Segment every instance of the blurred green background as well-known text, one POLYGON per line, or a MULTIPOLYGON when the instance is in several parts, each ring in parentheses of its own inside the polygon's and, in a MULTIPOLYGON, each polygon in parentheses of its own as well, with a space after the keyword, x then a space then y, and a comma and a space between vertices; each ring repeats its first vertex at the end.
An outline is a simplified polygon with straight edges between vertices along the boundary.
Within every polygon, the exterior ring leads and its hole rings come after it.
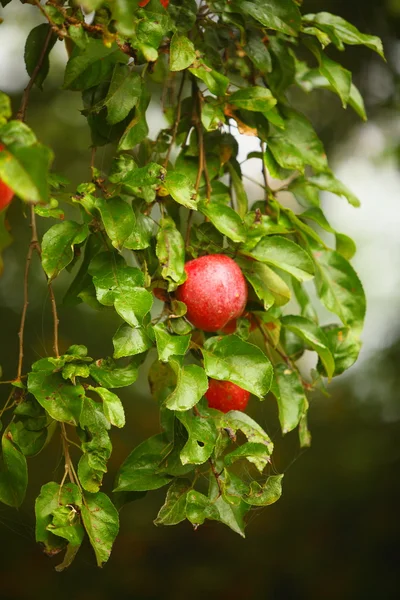
MULTIPOLYGON (((349 47, 345 54, 329 52, 354 72, 354 80, 364 94, 370 119, 365 125, 349 110, 344 113, 337 98, 327 92, 297 95, 297 105, 311 117, 325 143, 337 173, 361 198, 363 208, 355 210, 336 197, 326 195, 324 205, 334 227, 355 237, 359 248, 355 264, 365 285, 369 303, 363 351, 357 366, 330 386, 331 397, 313 397, 309 419, 313 438, 312 448, 299 455, 295 432, 280 440, 273 399, 251 404, 250 411, 277 442, 274 469, 285 473, 283 497, 277 504, 251 513, 245 541, 221 525, 209 521, 195 532, 188 523, 161 529, 152 524, 165 495, 163 488, 122 509, 121 530, 109 561, 102 571, 96 568, 90 547, 82 548, 71 568, 59 575, 34 541, 33 501, 43 483, 60 477, 61 448, 57 435, 41 456, 29 460, 30 482, 28 497, 19 511, 0 506, 0 598, 48 598, 98 600, 111 598, 156 599, 216 598, 223 599, 398 599, 400 550, 400 475, 400 368, 399 294, 400 272, 399 148, 400 0, 304 0, 305 12, 331 11, 348 19, 363 31, 382 36, 388 60, 386 64, 363 48, 349 47)), ((75 183, 89 179, 90 141, 78 93, 60 91, 66 49, 58 42, 53 52, 51 72, 43 93, 33 90, 27 118, 43 142, 55 150, 55 169, 75 183)), ((0 280, 0 359, 6 380, 15 375, 24 263, 29 237, 28 224, 21 205, 15 201, 8 212, 14 243, 4 252, 5 270, 0 280)), ((0 12, 0 88, 11 95, 16 109, 27 79, 22 59, 25 36, 41 19, 37 8, 14 1, 0 12)), ((136 385, 122 393, 129 424, 112 435, 114 450, 105 484, 106 491, 112 488, 112 475, 134 445, 159 430, 158 413, 143 376, 136 385)), ((95 359, 112 353, 111 338, 118 324, 114 316, 106 311, 98 313, 86 307, 66 308, 60 304, 61 350, 73 343, 85 343, 95 359)), ((31 292, 26 333, 26 365, 51 352, 51 319, 47 288, 37 263, 31 275, 31 292)), ((72 275, 65 273, 54 286, 60 301, 72 275)), ((111 149, 99 150, 96 166, 107 167, 111 149)), ((154 98, 154 125, 160 124, 157 94, 154 98)), ((0 402, 4 402, 5 386, 0 386, 0 402)))

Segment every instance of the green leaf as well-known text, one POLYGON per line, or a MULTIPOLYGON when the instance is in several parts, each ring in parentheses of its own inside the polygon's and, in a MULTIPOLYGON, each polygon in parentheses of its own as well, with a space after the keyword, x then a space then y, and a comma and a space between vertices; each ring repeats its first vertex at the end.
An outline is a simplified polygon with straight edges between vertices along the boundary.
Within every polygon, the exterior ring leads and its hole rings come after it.
POLYGON ((272 387, 272 391, 277 399, 279 411, 279 418, 283 434, 290 432, 297 426, 306 412, 308 407, 308 403, 300 377, 297 371, 293 370, 283 363, 278 363, 274 368, 277 385, 272 387))
MULTIPOLYGON (((78 272, 64 296, 63 303, 67 306, 74 306, 82 302, 81 294, 85 289, 89 287, 95 297, 95 289, 90 276, 88 273, 88 268, 91 261, 98 252, 103 249, 103 242, 100 236, 94 235, 93 234, 88 237, 85 247, 84 256, 78 272)), ((101 309, 101 306, 93 296, 93 300, 101 309)))
POLYGON ((299 426, 299 440, 300 448, 307 448, 311 446, 311 434, 308 428, 307 419, 307 415, 305 415, 301 420, 299 426))
POLYGON ((267 28, 278 31, 285 34, 296 36, 301 26, 301 14, 296 4, 291 0, 256 0, 250 1, 238 0, 234 0, 231 4, 232 9, 239 13, 253 18, 267 28))
POLYGON ((53 482, 49 482, 41 487, 41 491, 35 502, 36 528, 36 541, 43 544, 46 554, 51 556, 59 552, 65 547, 66 543, 63 539, 57 536, 47 527, 52 524, 54 512, 60 507, 64 507, 68 505, 80 509, 82 505, 82 495, 77 485, 71 483, 61 486, 57 483, 53 482))
POLYGON ((285 124, 285 130, 276 129, 268 139, 268 146, 278 164, 285 169, 297 170, 303 173, 306 165, 310 165, 318 172, 328 170, 327 158, 322 143, 318 137, 309 121, 302 115, 294 110, 285 108, 284 112, 285 124))
MULTIPOLYGON (((335 362, 335 369, 334 376, 340 375, 351 367, 356 361, 359 355, 361 348, 361 342, 351 329, 337 326, 338 325, 329 325, 322 328, 328 341, 329 347, 333 355, 335 362)), ((323 365, 319 363, 318 368, 320 372, 325 372, 323 365)))
POLYGON ((50 280, 54 279, 63 269, 71 263, 74 257, 74 245, 82 243, 89 236, 89 230, 87 224, 80 224, 73 221, 64 221, 54 225, 44 234, 42 242, 42 265, 45 272, 50 280))
POLYGON ((115 300, 114 305, 117 312, 131 327, 139 327, 143 322, 144 317, 150 312, 153 302, 153 295, 142 287, 137 287, 120 295, 115 300))
POLYGON ((114 354, 114 358, 120 358, 140 354, 152 347, 153 343, 147 334, 145 329, 141 327, 133 328, 127 324, 123 324, 119 328, 113 338, 114 354))
POLYGON ((196 197, 196 191, 191 182, 190 179, 183 174, 178 172, 168 172, 164 184, 165 188, 175 201, 190 209, 196 210, 197 206, 196 197))
POLYGON ((220 337, 211 337, 206 341, 202 350, 204 361, 204 367, 208 376, 215 379, 229 381, 252 393, 262 399, 269 391, 272 379, 273 370, 270 361, 258 347, 242 340, 235 335, 220 337))
POLYGON ((270 476, 264 485, 260 485, 257 481, 251 481, 249 493, 242 498, 247 503, 254 506, 266 506, 275 503, 281 497, 282 491, 282 480, 284 475, 270 476))
POLYGON ((270 461, 270 454, 269 449, 266 445, 261 443, 247 442, 239 447, 235 450, 225 455, 224 460, 225 465, 229 467, 238 460, 244 458, 255 464, 261 474, 265 467, 270 461))
POLYGON ((360 202, 356 196, 341 182, 337 179, 330 173, 321 173, 311 177, 308 181, 313 185, 317 187, 318 189, 328 191, 339 196, 345 197, 352 206, 356 207, 360 207, 360 202))
POLYGON ((171 18, 174 22, 178 30, 185 32, 191 30, 194 25, 196 21, 197 12, 198 8, 195 0, 187 0, 183 3, 179 0, 170 0, 168 11, 171 18))
POLYGON ((327 57, 314 40, 306 39, 305 43, 317 59, 319 63, 319 70, 322 76, 326 78, 332 88, 339 96, 342 102, 343 107, 346 108, 350 95, 352 80, 351 72, 346 69, 336 62, 327 57))
POLYGON ((184 35, 176 32, 172 37, 170 45, 170 71, 180 71, 190 66, 196 58, 196 55, 193 43, 184 35))
POLYGON ((52 34, 43 57, 42 55, 44 45, 50 29, 50 25, 46 23, 42 23, 31 30, 27 38, 25 46, 24 56, 26 68, 29 75, 31 77, 40 60, 40 68, 36 75, 34 83, 41 89, 49 71, 49 55, 57 39, 56 33, 52 34))
MULTIPOLYGON (((7 148, 0 153, 0 179, 10 187, 23 201, 36 203, 39 202, 47 203, 49 199, 48 181, 47 179, 49 168, 53 159, 53 155, 50 149, 36 142, 26 146, 22 146, 18 143, 7 145, 7 148)), ((0 140, 7 143, 7 136, 10 132, 5 128, 13 126, 13 122, 11 121, 0 129, 0 140)), ((26 135, 25 131, 21 132, 15 131, 16 135, 26 135)), ((17 129, 26 127, 21 123, 14 128, 17 129)))
POLYGON ((15 507, 19 507, 22 503, 24 499, 28 482, 28 474, 26 458, 19 449, 14 442, 10 430, 6 430, 2 437, 2 452, 0 466, 0 501, 9 506, 15 507))
POLYGON ((215 478, 210 479, 209 493, 209 497, 212 501, 217 509, 219 514, 218 520, 226 525, 243 537, 245 537, 244 530, 245 526, 244 517, 250 507, 241 500, 241 495, 247 492, 247 487, 238 477, 233 474, 228 474, 225 468, 223 474, 218 478, 223 487, 223 495, 221 495, 215 478), (235 504, 230 502, 235 495, 235 504))
POLYGON ((230 160, 226 165, 231 178, 236 197, 237 211, 242 219, 244 218, 248 211, 248 200, 241 176, 240 167, 239 168, 239 174, 230 160))
POLYGON ((155 336, 158 355, 160 361, 166 362, 174 355, 183 356, 188 352, 191 336, 189 335, 172 335, 168 332, 164 323, 158 323, 153 328, 155 336))
POLYGON ((334 234, 336 239, 336 248, 339 253, 349 260, 353 257, 356 251, 356 245, 352 239, 344 234, 339 233, 331 227, 325 216, 320 208, 314 207, 300 214, 301 219, 309 219, 314 221, 321 227, 327 231, 334 234))
POLYGON ((150 163, 143 167, 139 168, 134 168, 127 171, 124 176, 118 177, 117 181, 114 177, 113 181, 120 183, 133 192, 138 188, 161 185, 165 178, 166 170, 160 165, 151 161, 150 163))
MULTIPOLYGON (((230 411, 220 418, 219 426, 227 429, 235 433, 239 430, 245 435, 249 443, 256 444, 260 444, 264 446, 265 455, 271 455, 273 450, 273 443, 265 431, 250 417, 245 413, 241 411, 230 411)), ((248 460, 255 463, 256 465, 259 464, 257 460, 251 460, 248 456, 248 460)))
POLYGON ((113 425, 120 428, 125 425, 125 415, 123 406, 121 401, 117 395, 110 391, 105 388, 89 386, 89 390, 96 392, 101 398, 103 401, 103 407, 104 415, 109 422, 113 425))
POLYGON ((119 388, 128 386, 135 382, 138 376, 138 367, 132 362, 124 367, 119 367, 112 359, 102 359, 91 365, 90 366, 90 372, 93 379, 103 387, 110 388, 119 388))
POLYGON ((110 46, 106 46, 101 39, 90 37, 87 46, 82 49, 76 46, 66 66, 63 87, 64 89, 75 90, 85 90, 93 87, 107 80, 110 76, 116 63, 126 63, 129 57, 121 51, 115 43, 110 46))
POLYGON ((229 80, 226 76, 211 68, 205 65, 201 65, 188 69, 194 76, 202 80, 206 85, 211 93, 218 97, 224 96, 226 92, 227 88, 229 84, 229 80))
POLYGON ((291 294, 289 288, 282 278, 266 265, 259 262, 237 257, 236 260, 246 278, 252 286, 258 297, 263 303, 266 311, 275 303, 278 307, 286 304, 290 299, 291 294))
POLYGON ((61 373, 51 372, 44 370, 37 370, 28 374, 28 391, 33 394, 38 402, 48 413, 55 420, 76 425, 78 424, 85 392, 81 385, 73 385, 63 379, 61 373))
POLYGON ((308 14, 302 17, 304 21, 314 23, 323 31, 328 34, 332 41, 340 50, 344 49, 343 43, 350 45, 364 45, 378 53, 384 59, 384 53, 382 43, 379 37, 371 35, 363 34, 353 25, 349 23, 344 19, 338 16, 325 12, 321 12, 316 14, 308 14))
POLYGON ((220 517, 218 509, 213 501, 199 492, 193 489, 188 492, 186 499, 186 517, 191 523, 197 526, 203 524, 206 519, 219 520, 220 517))
POLYGON ((187 495, 191 487, 190 481, 183 479, 175 479, 168 490, 164 504, 161 508, 154 522, 155 525, 175 525, 186 519, 186 507, 187 495))
POLYGON ((230 207, 216 202, 201 202, 199 205, 199 209, 221 233, 225 235, 234 242, 246 242, 246 231, 242 220, 238 214, 230 207))
POLYGON ((88 271, 93 278, 93 282, 96 288, 96 295, 99 302, 104 305, 108 306, 112 306, 116 299, 121 299, 128 293, 135 293, 138 287, 142 288, 144 284, 144 274, 137 268, 128 266, 123 258, 119 255, 109 252, 102 252, 96 256, 90 263, 88 271))
POLYGON ((229 96, 229 102, 238 108, 241 109, 258 112, 266 112, 276 105, 277 101, 273 96, 271 92, 268 88, 257 86, 252 87, 247 87, 236 91, 229 96))
POLYGON ((116 477, 116 486, 113 492, 130 491, 144 491, 157 489, 164 486, 172 480, 171 476, 164 473, 159 469, 159 465, 171 450, 171 446, 164 434, 159 434, 149 438, 143 442, 132 451, 121 466, 116 477))
POLYGON ((249 253, 252 257, 261 262, 273 265, 289 273, 300 281, 306 281, 311 279, 314 275, 314 266, 312 261, 309 256, 300 246, 288 239, 280 236, 274 236, 272 237, 264 237, 249 253))
POLYGON ((256 68, 264 75, 270 73, 272 69, 272 65, 271 56, 267 47, 263 40, 262 36, 254 32, 251 32, 248 38, 245 48, 247 55, 253 63, 256 68))
POLYGON ((101 492, 94 494, 85 492, 84 497, 84 503, 81 509, 83 523, 96 556, 98 566, 101 567, 109 558, 113 544, 119 530, 119 519, 118 512, 108 496, 101 492))
POLYGON ((176 387, 172 393, 168 396, 165 402, 166 407, 171 410, 180 411, 185 411, 195 406, 206 392, 208 388, 208 380, 205 372, 200 366, 192 365, 181 366, 178 360, 170 358, 170 363, 177 376, 177 382, 176 387))
POLYGON ((213 131, 219 128, 223 122, 225 124, 225 116, 220 104, 211 97, 207 97, 203 104, 202 102, 201 113, 201 120, 204 127, 207 131, 213 131))
POLYGON ((120 139, 118 147, 118 151, 129 150, 133 148, 147 137, 149 129, 146 119, 146 112, 150 99, 150 94, 145 85, 142 88, 142 93, 138 103, 135 109, 135 113, 133 118, 130 122, 120 139))
POLYGON ((84 537, 84 529, 80 521, 79 514, 75 508, 71 506, 58 506, 53 512, 53 520, 47 527, 48 530, 56 536, 66 539, 72 546, 80 546, 84 537))
POLYGON ((126 65, 117 63, 114 68, 110 86, 103 104, 107 107, 107 121, 111 124, 119 123, 125 119, 138 102, 141 94, 142 79, 139 74, 133 71, 126 65))
POLYGON ((316 268, 316 277, 315 282, 318 295, 326 308, 339 316, 344 325, 351 327, 357 334, 361 331, 365 317, 366 307, 366 300, 364 291, 361 283, 356 273, 351 265, 342 255, 334 251, 322 250, 314 253, 314 257, 316 268))
MULTIPOLYGON (((171 218, 168 217, 161 220, 160 227, 157 236, 156 254, 162 268, 161 273, 163 278, 169 280, 172 284, 172 288, 176 284, 182 284, 186 277, 184 268, 185 260, 185 248, 184 241, 174 222, 171 218)), ((169 288, 171 290, 171 283, 169 288)))
POLYGON ((323 363, 329 378, 331 378, 334 372, 335 366, 333 357, 327 340, 322 330, 312 321, 304 317, 293 315, 288 315, 281 318, 282 326, 290 330, 302 339, 318 353, 323 363))
POLYGON ((99 211, 108 236, 111 240, 114 247, 120 250, 134 229, 136 220, 131 206, 119 197, 113 197, 106 200, 102 198, 96 199, 96 207, 99 211))
POLYGON ((217 430, 215 424, 210 418, 201 416, 196 416, 191 409, 185 412, 177 412, 176 417, 184 426, 188 434, 188 439, 180 454, 180 458, 183 465, 192 464, 202 464, 208 460, 212 453, 217 439, 217 430))

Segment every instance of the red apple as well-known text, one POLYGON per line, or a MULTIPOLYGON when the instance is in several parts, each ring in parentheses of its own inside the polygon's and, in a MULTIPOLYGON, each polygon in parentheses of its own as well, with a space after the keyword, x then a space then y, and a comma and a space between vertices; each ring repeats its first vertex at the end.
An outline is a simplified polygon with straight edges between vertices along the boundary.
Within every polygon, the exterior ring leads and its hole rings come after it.
POLYGON ((235 384, 228 381, 222 381, 211 379, 209 381, 209 388, 205 394, 210 408, 217 409, 225 413, 231 410, 237 410, 244 411, 247 405, 251 393, 243 389, 235 384))
POLYGON ((213 332, 220 330, 231 320, 240 317, 245 308, 247 297, 247 285, 244 277, 238 265, 228 255, 214 254, 201 257, 187 262, 185 268, 187 279, 177 290, 176 295, 177 299, 185 303, 187 307, 187 319, 196 327, 205 331, 213 332))

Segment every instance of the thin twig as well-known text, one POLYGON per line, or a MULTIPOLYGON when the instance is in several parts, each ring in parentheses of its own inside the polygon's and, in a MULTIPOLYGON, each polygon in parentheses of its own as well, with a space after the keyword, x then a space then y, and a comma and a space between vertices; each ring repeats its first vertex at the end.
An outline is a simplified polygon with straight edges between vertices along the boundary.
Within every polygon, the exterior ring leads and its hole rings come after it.
POLYGON ((265 191, 265 212, 267 213, 268 208, 269 192, 268 174, 264 158, 264 154, 266 150, 264 142, 260 142, 261 147, 261 151, 262 171, 263 176, 265 191))
POLYGON ((220 477, 211 458, 208 459, 209 464, 210 462, 211 470, 216 480, 218 486, 219 494, 217 498, 221 496, 223 493, 222 485, 221 484, 220 477))
POLYGON ((29 302, 28 291, 28 281, 31 262, 32 257, 35 246, 34 247, 35 242, 33 236, 29 245, 26 261, 24 276, 24 300, 19 331, 18 333, 19 341, 19 356, 18 361, 17 374, 16 378, 18 381, 21 379, 23 363, 24 347, 24 333, 26 318, 27 310, 29 302))
POLYGON ((175 142, 180 121, 181 117, 182 97, 183 89, 185 81, 186 71, 184 71, 182 77, 178 93, 177 101, 177 105, 176 116, 172 132, 171 139, 164 162, 164 167, 166 168, 168 164, 172 148, 175 142))
POLYGON ((27 86, 24 91, 22 99, 20 108, 17 114, 16 118, 21 121, 25 120, 26 111, 29 99, 30 92, 35 82, 37 76, 43 64, 50 41, 53 34, 52 28, 50 26, 40 55, 37 63, 32 73, 31 77, 27 86))
POLYGON ((61 488, 65 480, 67 473, 72 483, 76 483, 75 474, 74 470, 72 466, 72 463, 69 451, 69 447, 67 439, 65 424, 61 422, 61 436, 63 447, 63 452, 65 460, 65 473, 60 488, 61 488))

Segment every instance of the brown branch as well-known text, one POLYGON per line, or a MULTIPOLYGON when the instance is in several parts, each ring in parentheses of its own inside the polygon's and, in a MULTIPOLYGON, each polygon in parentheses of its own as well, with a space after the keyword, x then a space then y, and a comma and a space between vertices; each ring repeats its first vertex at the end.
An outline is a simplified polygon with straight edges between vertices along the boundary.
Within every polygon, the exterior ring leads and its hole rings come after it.
POLYGON ((32 74, 28 84, 24 91, 22 99, 20 108, 17 114, 16 118, 21 121, 25 120, 26 111, 29 99, 30 92, 35 82, 37 76, 43 64, 50 41, 53 34, 52 28, 50 27, 44 43, 41 53, 39 57, 38 62, 32 74))

